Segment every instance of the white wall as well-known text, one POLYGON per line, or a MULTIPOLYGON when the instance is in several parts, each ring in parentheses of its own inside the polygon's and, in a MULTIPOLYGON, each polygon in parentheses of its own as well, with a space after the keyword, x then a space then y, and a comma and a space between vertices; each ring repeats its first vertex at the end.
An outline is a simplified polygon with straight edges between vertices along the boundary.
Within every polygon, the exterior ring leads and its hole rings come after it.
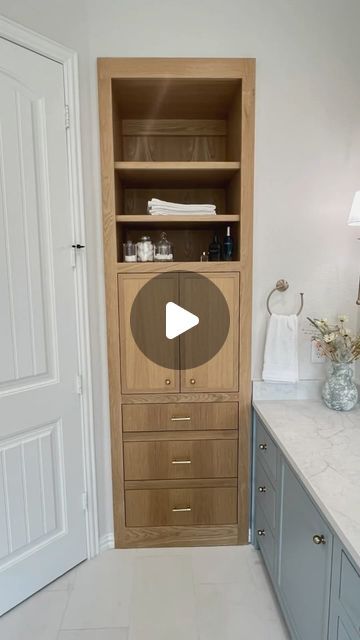
POLYGON ((289 280, 290 288, 273 308, 293 311, 298 305, 297 291, 305 291, 305 306, 301 321, 301 378, 311 379, 323 376, 322 366, 311 364, 309 337, 303 333, 307 315, 330 317, 338 313, 347 313, 354 328, 356 323, 355 301, 359 268, 360 244, 356 242, 357 232, 345 225, 354 190, 360 188, 360 42, 358 34, 360 7, 358 0, 221 0, 151 0, 0 0, 0 13, 79 51, 80 61, 83 146, 90 285, 91 319, 100 518, 101 533, 111 531, 112 522, 104 315, 100 312, 104 301, 102 262, 96 73, 96 56, 184 56, 255 57, 257 62, 254 269, 253 378, 260 379, 266 314, 265 301, 268 292, 280 276, 289 280))

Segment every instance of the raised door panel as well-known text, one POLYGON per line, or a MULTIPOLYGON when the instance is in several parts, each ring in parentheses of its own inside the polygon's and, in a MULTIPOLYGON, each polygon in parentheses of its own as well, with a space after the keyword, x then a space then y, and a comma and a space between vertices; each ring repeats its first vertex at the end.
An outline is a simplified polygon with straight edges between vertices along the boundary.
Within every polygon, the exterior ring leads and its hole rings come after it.
POLYGON ((168 301, 178 301, 178 278, 177 273, 172 274, 164 274, 161 278, 157 277, 156 295, 151 299, 147 298, 146 308, 140 309, 136 319, 145 346, 145 341, 152 339, 151 333, 147 329, 147 322, 150 317, 157 318, 158 325, 163 327, 163 340, 157 340, 157 348, 161 350, 165 360, 172 365, 168 368, 164 367, 148 358, 138 347, 133 336, 131 326, 131 314, 132 306, 137 295, 150 278, 143 274, 120 275, 118 279, 119 301, 121 376, 122 393, 132 393, 175 392, 179 391, 179 346, 178 339, 167 340, 165 336, 165 306, 168 301))
POLYGON ((221 273, 217 274, 205 273, 200 276, 194 273, 182 273, 180 277, 180 305, 201 318, 198 325, 180 337, 181 387, 182 392, 199 392, 203 391, 214 392, 233 392, 238 391, 239 385, 239 273, 221 273), (223 318, 214 307, 214 303, 208 294, 206 279, 210 280, 222 293, 227 303, 229 314, 229 328, 226 339, 219 351, 212 358, 197 366, 193 367, 194 354, 199 348, 199 341, 205 339, 210 345, 220 331, 219 323, 223 323, 223 318))
POLYGON ((284 462, 283 469, 283 490, 280 529, 279 570, 279 589, 286 611, 299 640, 308 640, 313 637, 319 640, 326 640, 328 631, 328 616, 332 547, 332 535, 325 522, 298 480, 288 466, 284 462), (320 539, 313 536, 323 536, 323 543, 315 544, 320 539))

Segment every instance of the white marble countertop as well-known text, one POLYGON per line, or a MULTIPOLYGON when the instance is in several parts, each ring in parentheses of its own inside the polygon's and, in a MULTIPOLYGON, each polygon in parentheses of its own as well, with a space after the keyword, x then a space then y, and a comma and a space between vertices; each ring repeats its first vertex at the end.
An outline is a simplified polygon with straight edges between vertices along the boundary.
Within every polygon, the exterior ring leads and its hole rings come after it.
POLYGON ((271 435, 302 481, 333 529, 352 556, 356 564, 360 567, 360 406, 349 412, 336 412, 328 409, 321 401, 305 400, 276 400, 266 401, 258 400, 253 403, 255 409, 267 427, 271 435))

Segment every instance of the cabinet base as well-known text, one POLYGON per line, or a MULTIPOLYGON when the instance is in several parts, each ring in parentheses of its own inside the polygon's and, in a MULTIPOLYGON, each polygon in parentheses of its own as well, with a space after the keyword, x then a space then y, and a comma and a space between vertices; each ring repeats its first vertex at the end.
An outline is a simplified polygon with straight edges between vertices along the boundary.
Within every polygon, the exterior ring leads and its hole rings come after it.
POLYGON ((115 543, 116 548, 171 547, 204 546, 210 546, 248 544, 247 540, 239 540, 239 530, 237 525, 222 525, 220 526, 201 526, 141 527, 126 527, 117 537, 115 543))

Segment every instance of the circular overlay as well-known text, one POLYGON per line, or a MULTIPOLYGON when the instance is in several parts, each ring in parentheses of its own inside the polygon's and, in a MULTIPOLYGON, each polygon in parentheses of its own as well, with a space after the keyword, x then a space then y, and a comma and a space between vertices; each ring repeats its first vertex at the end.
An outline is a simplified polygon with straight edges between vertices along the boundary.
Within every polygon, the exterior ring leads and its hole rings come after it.
POLYGON ((208 278, 198 273, 185 271, 161 274, 148 281, 137 294, 132 305, 130 319, 132 334, 137 345, 144 355, 155 363, 169 369, 192 369, 209 361, 221 348, 227 337, 230 324, 230 314, 226 300, 220 289, 208 278), (199 323, 172 340, 166 337, 166 305, 170 301, 199 317, 199 323))

